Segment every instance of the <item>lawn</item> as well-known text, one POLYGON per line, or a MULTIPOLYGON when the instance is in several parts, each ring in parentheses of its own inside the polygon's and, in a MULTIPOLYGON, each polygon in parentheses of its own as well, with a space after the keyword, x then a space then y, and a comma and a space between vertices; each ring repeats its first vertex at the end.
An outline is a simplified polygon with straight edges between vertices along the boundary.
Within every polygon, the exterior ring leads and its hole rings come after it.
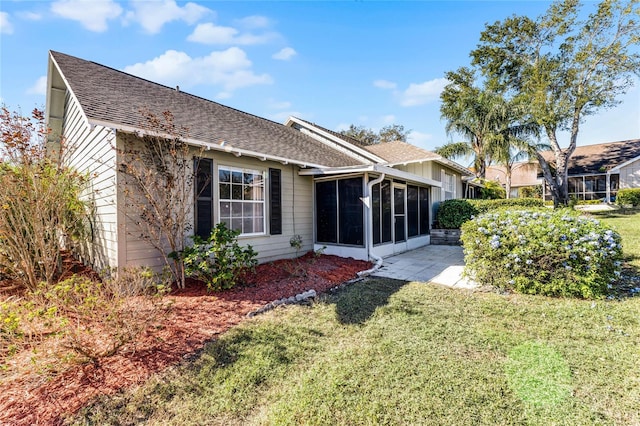
POLYGON ((625 255, 627 261, 640 272, 640 212, 637 209, 633 210, 621 210, 609 212, 604 212, 593 215, 614 228, 623 236, 623 248, 625 255))
POLYGON ((101 400, 81 412, 73 421, 79 424, 265 424, 355 425, 366 424, 453 424, 457 425, 498 424, 613 424, 639 424, 640 378, 640 297, 617 300, 585 301, 455 290, 422 283, 408 283, 385 279, 368 279, 324 297, 312 305, 281 308, 243 323, 206 347, 196 358, 156 377, 140 387, 101 400))

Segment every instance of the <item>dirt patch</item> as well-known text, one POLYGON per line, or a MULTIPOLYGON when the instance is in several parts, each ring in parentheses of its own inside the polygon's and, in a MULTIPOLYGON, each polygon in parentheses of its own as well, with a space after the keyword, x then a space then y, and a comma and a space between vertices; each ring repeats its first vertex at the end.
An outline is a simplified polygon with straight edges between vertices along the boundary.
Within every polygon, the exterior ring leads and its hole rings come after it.
MULTIPOLYGON (((251 284, 218 293, 209 293, 201 282, 189 281, 185 289, 175 290, 165 297, 171 306, 161 324, 146 334, 132 347, 120 354, 101 360, 99 364, 73 365, 61 371, 50 370, 45 374, 36 368, 7 378, 0 385, 0 424, 24 425, 43 424, 61 424, 65 415, 75 412, 97 396, 112 394, 123 388, 144 382, 150 375, 178 362, 203 347, 205 343, 247 318, 247 314, 274 300, 296 295, 310 289, 320 293, 356 276, 356 272, 371 268, 371 263, 333 256, 310 253, 297 260, 285 260, 259 265, 255 274, 247 279, 251 284)), ((17 354, 16 358, 24 357, 30 354, 17 354)))

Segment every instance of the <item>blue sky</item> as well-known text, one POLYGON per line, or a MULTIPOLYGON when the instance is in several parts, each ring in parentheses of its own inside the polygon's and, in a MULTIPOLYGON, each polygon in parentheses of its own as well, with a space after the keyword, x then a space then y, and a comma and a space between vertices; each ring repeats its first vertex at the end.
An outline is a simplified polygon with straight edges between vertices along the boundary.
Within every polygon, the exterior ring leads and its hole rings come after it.
MULTIPOLYGON (((106 1, 99 0, 19 1, 1 0, 0 5, 0 100, 12 109, 21 108, 24 113, 45 103, 47 51, 51 49, 87 59, 201 96, 247 112, 280 122, 293 115, 335 130, 345 129, 351 123, 377 129, 392 123, 401 124, 412 131, 408 141, 430 150, 456 137, 446 135, 439 113, 439 94, 445 83, 444 72, 469 64, 469 52, 474 48, 485 25, 515 14, 537 17, 550 5, 545 1, 413 1, 409 2, 347 1, 328 2, 212 1, 177 2, 172 0, 150 1, 106 1)), ((579 145, 640 138, 640 88, 636 87, 623 96, 621 106, 587 118, 579 137, 579 145)), ((586 11, 596 3, 586 2, 586 11)))

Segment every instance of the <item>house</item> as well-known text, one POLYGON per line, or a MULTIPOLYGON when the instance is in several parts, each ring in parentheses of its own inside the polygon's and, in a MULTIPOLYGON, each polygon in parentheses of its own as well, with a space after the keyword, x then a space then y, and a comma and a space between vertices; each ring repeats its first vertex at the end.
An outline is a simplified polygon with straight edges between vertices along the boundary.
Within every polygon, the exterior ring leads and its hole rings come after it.
MULTIPOLYGON (((539 172, 539 165, 537 161, 531 161, 527 162, 517 162, 512 165, 511 172, 511 188, 509 198, 517 198, 522 196, 521 193, 523 188, 537 187, 542 184, 543 178, 538 176, 539 172)), ((500 165, 492 165, 487 167, 485 175, 487 179, 496 181, 506 188, 507 173, 505 167, 500 165)))
POLYGON ((289 243, 293 236, 300 235, 304 251, 326 246, 326 252, 361 259, 383 256, 428 244, 434 209, 439 201, 460 196, 463 192, 462 177, 473 175, 468 169, 430 152, 403 142, 367 147, 311 123, 292 117, 284 125, 250 114, 92 62, 57 52, 49 52, 46 121, 52 132, 52 141, 62 134, 72 147, 63 161, 90 177, 90 188, 85 195, 93 206, 92 239, 88 258, 96 267, 113 268, 135 265, 162 267, 162 259, 136 227, 125 179, 119 169, 122 153, 143 129, 141 125, 141 110, 147 110, 157 115, 169 110, 173 115, 175 124, 190 129, 185 139, 198 157, 196 175, 206 177, 197 189, 190 221, 196 234, 206 235, 216 223, 223 222, 240 231, 239 242, 254 246, 261 262, 295 256, 297 250, 289 243))
MULTIPOLYGON (((568 188, 569 196, 581 200, 607 200, 614 201, 618 190, 624 188, 640 188, 640 139, 581 146, 577 147, 569 160, 568 167, 568 188)), ((543 188, 544 200, 551 200, 551 194, 546 185, 543 188)), ((553 152, 544 152, 544 157, 549 161, 553 161, 553 152)))

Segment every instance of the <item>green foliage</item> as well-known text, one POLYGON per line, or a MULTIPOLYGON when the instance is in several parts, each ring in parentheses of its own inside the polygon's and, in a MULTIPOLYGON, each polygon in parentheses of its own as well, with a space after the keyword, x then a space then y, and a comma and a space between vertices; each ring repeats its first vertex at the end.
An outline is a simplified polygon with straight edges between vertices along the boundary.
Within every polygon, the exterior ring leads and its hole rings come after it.
POLYGON ((197 235, 193 237, 193 245, 185 248, 181 253, 172 253, 172 256, 180 257, 184 263, 187 274, 205 282, 209 290, 217 291, 232 288, 242 279, 244 274, 257 265, 257 254, 249 244, 245 249, 238 244, 237 237, 240 232, 229 229, 224 222, 220 222, 212 230, 206 241, 197 235))
POLYGON ((533 186, 523 187, 519 188, 519 196, 523 198, 534 198, 541 199, 542 197, 542 186, 540 185, 535 185, 537 186, 533 186))
POLYGON ((492 180, 483 180, 482 182, 484 186, 480 188, 481 199, 504 199, 506 196, 506 190, 502 187, 500 183, 492 180))
POLYGON ((630 206, 636 207, 640 206, 640 188, 627 188, 618 190, 616 197, 616 204, 623 206, 628 205, 632 205, 630 206))
POLYGON ((340 132, 343 135, 355 139, 365 145, 371 145, 388 142, 399 141, 406 142, 410 130, 405 130, 403 125, 394 124, 383 127, 377 132, 363 126, 358 126, 351 124, 348 129, 340 132))
POLYGON ((437 214, 437 222, 440 227, 446 229, 456 229, 460 228, 462 224, 470 220, 475 216, 493 210, 499 209, 520 208, 535 208, 544 206, 542 199, 524 198, 518 198, 516 199, 487 199, 483 200, 463 199, 446 200, 440 204, 437 214))
POLYGON ((481 215, 463 225, 461 238, 465 252, 465 273, 479 283, 529 294, 590 298, 598 298, 606 295, 610 285, 620 274, 622 251, 619 235, 596 220, 580 216, 569 210, 542 211, 531 210, 527 211, 505 211, 481 215))
POLYGON ((587 116, 620 103, 618 97, 634 85, 634 78, 640 71, 640 54, 636 48, 640 39, 639 2, 633 0, 628 2, 605 0, 596 5, 588 16, 581 11, 582 1, 565 0, 552 3, 544 15, 534 19, 524 16, 513 16, 486 26, 477 48, 471 53, 473 64, 496 89, 513 95, 517 102, 526 108, 526 112, 545 132, 554 155, 551 163, 539 158, 544 177, 549 185, 556 205, 568 205, 569 199, 565 166, 575 149, 581 124, 587 116), (558 139, 559 131, 568 131, 569 136, 564 148, 558 139))
MULTIPOLYGON (((87 178, 71 169, 57 163, 46 155, 47 133, 41 112, 34 110, 32 118, 21 117, 18 113, 11 113, 3 106, 0 115, 0 153, 4 161, 0 162, 0 246, 0 271, 26 289, 35 290, 40 282, 52 283, 60 274, 61 250, 81 247, 86 241, 85 224, 89 217, 89 206, 79 199, 87 178)), ((64 152, 61 145, 60 153, 64 152)))
POLYGON ((453 199, 441 202, 438 208, 436 221, 439 227, 445 229, 458 229, 465 222, 469 220, 478 213, 468 200, 458 199, 453 199))
POLYGON ((515 199, 499 199, 477 200, 467 200, 476 210, 478 215, 495 209, 532 208, 544 207, 544 203, 541 199, 531 198, 517 198, 515 199))

